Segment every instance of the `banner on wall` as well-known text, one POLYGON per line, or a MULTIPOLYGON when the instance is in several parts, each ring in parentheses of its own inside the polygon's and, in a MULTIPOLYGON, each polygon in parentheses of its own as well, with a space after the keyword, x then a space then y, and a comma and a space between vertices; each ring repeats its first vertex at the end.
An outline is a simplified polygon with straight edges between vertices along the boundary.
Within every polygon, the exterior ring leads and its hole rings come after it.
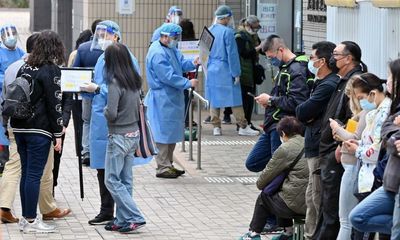
POLYGON ((262 0, 258 0, 257 11, 257 17, 259 18, 260 22, 261 29, 259 30, 258 35, 262 40, 267 38, 268 36, 272 34, 276 34, 276 24, 277 4, 273 3, 266 3, 262 0))

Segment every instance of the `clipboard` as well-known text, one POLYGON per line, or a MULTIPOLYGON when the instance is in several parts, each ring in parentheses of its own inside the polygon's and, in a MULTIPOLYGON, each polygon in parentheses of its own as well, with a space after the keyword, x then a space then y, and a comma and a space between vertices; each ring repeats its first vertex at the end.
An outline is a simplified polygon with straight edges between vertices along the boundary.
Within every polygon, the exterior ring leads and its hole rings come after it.
POLYGON ((61 69, 60 67, 61 73, 61 80, 60 78, 61 86, 61 91, 64 92, 81 92, 80 87, 82 84, 91 82, 93 78, 93 73, 94 69, 92 68, 82 68, 62 67, 61 69))

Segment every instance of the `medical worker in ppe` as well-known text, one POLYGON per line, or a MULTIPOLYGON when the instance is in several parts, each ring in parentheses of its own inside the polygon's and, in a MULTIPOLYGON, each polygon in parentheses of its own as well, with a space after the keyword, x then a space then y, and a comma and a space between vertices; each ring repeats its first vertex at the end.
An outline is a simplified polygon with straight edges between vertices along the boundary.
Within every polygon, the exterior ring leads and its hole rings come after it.
MULTIPOLYGON (((101 207, 100 212, 95 218, 90 220, 88 224, 95 225, 105 224, 114 219, 114 201, 110 193, 104 184, 105 164, 105 158, 108 135, 107 122, 103 112, 106 105, 108 90, 103 74, 105 64, 104 53, 98 58, 95 66, 94 79, 94 83, 86 84, 80 87, 82 91, 90 92, 94 92, 92 102, 92 109, 90 127, 90 167, 98 171, 97 176, 99 185, 101 200, 101 207)), ((97 25, 91 48, 92 49, 102 49, 103 51, 112 44, 121 40, 120 28, 115 22, 108 20, 101 22, 97 25)), ((137 72, 141 72, 138 63, 135 57, 131 55, 134 66, 137 72)), ((136 158, 134 163, 136 165, 136 158)))
POLYGON ((177 6, 171 6, 169 10, 164 23, 159 27, 155 30, 152 36, 151 43, 155 42, 156 41, 160 38, 160 31, 164 24, 169 23, 179 24, 180 23, 182 19, 183 11, 177 6))
POLYGON ((221 5, 215 12, 216 21, 209 29, 215 38, 211 49, 207 67, 208 70, 206 82, 206 98, 210 101, 211 109, 211 122, 214 126, 213 134, 216 136, 221 135, 221 131, 220 108, 231 107, 234 115, 239 126, 239 135, 254 136, 259 135, 258 131, 253 130, 245 118, 242 103, 242 99, 240 81, 241 69, 239 56, 237 46, 234 35, 233 22, 233 16, 231 8, 225 5, 221 5))
POLYGON ((147 116, 151 126, 156 144, 159 150, 159 154, 155 158, 157 162, 157 170, 156 177, 165 178, 176 178, 184 174, 184 171, 176 169, 173 165, 173 152, 177 142, 182 141, 184 133, 184 95, 183 90, 193 87, 197 87, 198 79, 188 79, 184 77, 182 73, 194 70, 198 62, 198 58, 193 62, 184 58, 182 54, 175 48, 182 34, 182 29, 179 25, 172 23, 168 23, 163 25, 160 32, 161 36, 159 40, 152 43, 146 57, 146 73, 149 90, 145 99, 145 103, 147 107, 147 116))
POLYGON ((8 24, 1 27, 0 30, 1 43, 0 46, 0 94, 2 90, 4 79, 4 75, 5 71, 8 67, 10 65, 23 57, 25 53, 21 48, 17 47, 18 37, 18 33, 17 28, 13 25, 8 24))

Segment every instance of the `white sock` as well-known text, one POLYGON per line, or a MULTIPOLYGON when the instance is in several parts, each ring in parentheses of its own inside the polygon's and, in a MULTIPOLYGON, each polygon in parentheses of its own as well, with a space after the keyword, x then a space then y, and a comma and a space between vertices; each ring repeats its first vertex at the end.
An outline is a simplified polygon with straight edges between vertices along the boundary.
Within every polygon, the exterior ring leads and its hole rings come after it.
POLYGON ((251 231, 250 236, 253 237, 259 235, 261 234, 259 233, 257 233, 253 231, 251 231))

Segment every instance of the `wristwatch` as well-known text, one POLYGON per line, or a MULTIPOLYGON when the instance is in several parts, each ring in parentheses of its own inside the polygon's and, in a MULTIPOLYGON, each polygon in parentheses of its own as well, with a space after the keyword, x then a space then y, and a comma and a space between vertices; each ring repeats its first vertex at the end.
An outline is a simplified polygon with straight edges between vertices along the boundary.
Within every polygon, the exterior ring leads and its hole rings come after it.
POLYGON ((98 85, 97 84, 97 88, 96 88, 94 93, 97 94, 101 93, 100 92, 100 86, 98 85))

